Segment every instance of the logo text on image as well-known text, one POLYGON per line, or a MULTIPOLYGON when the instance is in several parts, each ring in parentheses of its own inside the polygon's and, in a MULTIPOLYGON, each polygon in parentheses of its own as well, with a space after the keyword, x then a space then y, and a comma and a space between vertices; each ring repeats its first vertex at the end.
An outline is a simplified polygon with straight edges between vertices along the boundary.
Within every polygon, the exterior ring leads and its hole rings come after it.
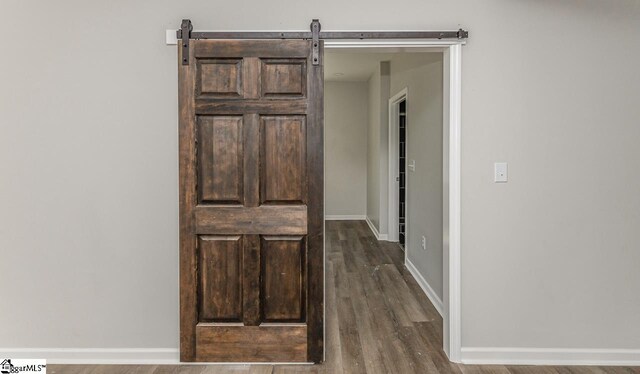
POLYGON ((0 374, 29 373, 35 373, 46 374, 46 360, 42 359, 1 359, 0 364, 0 374))

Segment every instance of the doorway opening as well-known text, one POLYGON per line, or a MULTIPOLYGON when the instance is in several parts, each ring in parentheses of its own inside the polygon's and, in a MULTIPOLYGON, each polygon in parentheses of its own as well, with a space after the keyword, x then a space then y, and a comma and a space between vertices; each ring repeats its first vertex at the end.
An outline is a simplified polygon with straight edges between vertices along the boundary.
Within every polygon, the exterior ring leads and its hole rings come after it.
MULTIPOLYGON (((407 174, 413 166, 408 163, 407 154, 407 129, 408 123, 407 112, 407 94, 408 90, 406 87, 401 91, 389 99, 389 174, 390 178, 389 185, 389 212, 396 212, 389 215, 389 223, 390 233, 387 239, 392 242, 397 242, 402 250, 405 251, 407 220, 407 174)), ((413 168, 415 168, 415 161, 411 161, 414 163, 413 168)))
POLYGON ((398 124, 398 141, 397 164, 399 172, 396 178, 398 182, 397 190, 398 192, 398 203, 399 207, 398 212, 398 226, 397 228, 400 247, 405 250, 406 199, 406 132, 407 121, 406 98, 397 104, 398 106, 398 114, 397 118, 398 124))
MULTIPOLYGON (((404 251, 404 265, 442 317, 443 349, 452 361, 459 360, 459 252, 459 112, 459 83, 460 43, 439 44, 432 41, 416 42, 327 42, 325 48, 325 220, 364 220, 383 251, 388 242, 400 244, 404 251), (428 170, 440 188, 428 190, 432 198, 441 204, 425 209, 415 198, 425 192, 420 174, 428 170), (438 129, 436 136, 432 130, 426 143, 424 133, 412 133, 413 126, 424 125, 426 119, 421 114, 414 118, 414 108, 439 113, 439 117, 430 122, 431 130, 438 129), (434 212, 428 225, 440 235, 426 234, 421 226, 424 222, 424 211, 434 212), (438 147, 430 150, 438 155, 424 160, 428 143, 438 143, 438 147), (439 93, 439 99, 425 97, 428 90, 439 93), (432 256, 425 262, 415 257, 432 256), (425 84, 425 72, 432 73, 425 84), (434 217, 440 224, 433 226, 434 217), (437 159, 437 166, 429 164, 437 159), (409 90, 412 98, 409 103, 409 90)), ((339 223, 331 223, 327 228, 340 228, 339 223)), ((327 248, 332 247, 331 237, 327 236, 327 248)), ((350 243, 341 241, 343 252, 350 243)), ((344 253, 345 259, 352 254, 344 253)))

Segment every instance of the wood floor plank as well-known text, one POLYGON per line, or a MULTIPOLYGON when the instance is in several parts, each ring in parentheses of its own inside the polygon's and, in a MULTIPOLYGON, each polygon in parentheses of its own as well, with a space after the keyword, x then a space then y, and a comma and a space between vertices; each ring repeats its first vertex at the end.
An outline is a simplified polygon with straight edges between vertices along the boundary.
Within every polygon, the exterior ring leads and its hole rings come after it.
POLYGON ((364 248, 359 239, 359 236, 357 228, 353 227, 345 230, 346 234, 347 240, 341 242, 342 250, 345 260, 345 264, 348 260, 347 272, 352 273, 358 271, 364 267, 372 264, 367 259, 364 253, 364 248))
POLYGON ((389 308, 388 295, 385 295, 374 278, 375 278, 378 266, 364 268, 360 274, 365 295, 369 308, 375 335, 380 341, 381 345, 381 351, 384 352, 383 358, 385 367, 393 371, 396 370, 401 373, 412 373, 409 363, 409 356, 399 337, 399 322, 393 310, 389 308))
POLYGON ((92 371, 91 374, 109 374, 113 373, 130 374, 152 374, 157 368, 157 366, 149 366, 127 365, 112 365, 108 367, 102 367, 103 371, 92 371))
POLYGON ((356 272, 359 267, 356 258, 357 252, 356 248, 352 245, 347 244, 346 245, 347 241, 341 241, 341 245, 345 250, 342 252, 345 265, 346 272, 351 273, 356 272))
MULTIPOLYGON (((192 365, 198 367, 202 370, 199 374, 227 374, 225 373, 241 374, 260 373, 269 374, 273 372, 273 365, 266 364, 258 364, 254 365, 244 364, 237 364, 223 365, 218 364, 214 365, 192 365)), ((178 373, 183 374, 182 371, 178 373)))
POLYGON ((384 297, 383 299, 389 312, 392 316, 394 322, 396 322, 398 326, 411 326, 413 322, 411 318, 407 313, 403 305, 404 301, 395 291, 394 285, 389 283, 384 274, 385 268, 389 266, 394 267, 390 264, 383 264, 375 267, 372 276, 384 297))
POLYGON ((401 340, 410 356, 411 360, 409 363, 414 372, 419 373, 437 373, 438 370, 435 364, 428 355, 428 350, 425 345, 421 344, 421 340, 413 326, 409 327, 401 327, 399 335, 401 340))
POLYGON ((432 361, 438 370, 438 373, 445 374, 461 374, 462 372, 460 365, 450 362, 445 354, 441 348, 440 350, 434 351, 429 352, 429 356, 432 361))
MULTIPOLYGON (((616 374, 620 373, 625 374, 636 374, 640 373, 640 367, 623 367, 619 366, 615 367, 607 367, 585 366, 554 366, 550 368, 552 368, 559 374, 616 374)), ((512 372, 518 371, 518 367, 510 367, 512 372)), ((529 366, 529 368, 537 368, 535 367, 529 366)))
POLYGON ((324 365, 279 365, 274 367, 273 374, 298 374, 296 373, 305 374, 323 374, 327 373, 328 374, 334 372, 326 371, 324 365))
POLYGON ((328 358, 324 364, 328 373, 343 373, 340 336, 339 331, 339 322, 338 318, 334 276, 334 267, 332 261, 327 261, 326 266, 326 312, 326 347, 325 356, 328 358))
POLYGON ((443 345, 442 336, 442 325, 441 321, 430 321, 428 322, 417 322, 413 324, 415 330, 418 336, 421 340, 421 344, 426 348, 428 352, 436 352, 442 350, 443 345))
POLYGON ((348 282, 346 268, 343 255, 340 253, 331 253, 330 256, 330 260, 332 263, 334 271, 334 277, 336 298, 339 299, 348 297, 349 293, 348 286, 348 282))
POLYGON ((346 235, 345 229, 348 224, 347 221, 344 221, 340 222, 335 222, 336 228, 337 226, 336 233, 339 240, 343 241, 347 240, 346 235))
POLYGON ((412 322, 425 322, 433 320, 417 301, 420 296, 413 294, 405 282, 397 268, 392 265, 382 265, 379 274, 381 280, 390 288, 390 292, 396 295, 401 301, 400 305, 412 322))
POLYGON ((359 241, 363 248, 366 257, 369 263, 373 266, 385 264, 392 264, 393 261, 387 252, 381 248, 380 243, 376 238, 369 233, 365 234, 361 234, 359 237, 359 241))
MULTIPOLYGON (((578 366, 553 366, 555 367, 551 367, 559 374, 587 374, 592 373, 591 371, 585 368, 582 368, 578 366)), ((517 367, 510 366, 511 370, 511 372, 517 371, 517 367)))
POLYGON ((179 365, 160 365, 156 367, 156 368, 153 372, 153 374, 176 374, 180 372, 181 366, 179 365))
POLYGON ((349 274, 349 283, 351 294, 351 300, 356 318, 357 327, 360 338, 367 373, 386 373, 391 371, 384 365, 384 351, 382 348, 381 340, 376 331, 372 315, 372 311, 367 300, 362 282, 360 273, 349 274))
POLYGON ((558 374, 554 367, 548 366, 537 366, 524 365, 520 366, 508 366, 509 372, 513 374, 558 374))
POLYGON ((274 366, 270 365, 250 365, 250 367, 248 373, 251 374, 272 374, 275 370, 274 366))
POLYGON ((602 370, 607 374, 634 374, 640 372, 640 367, 635 368, 635 370, 631 368, 623 367, 600 367, 601 371, 602 370))
POLYGON ((482 366, 478 365, 460 365, 460 368, 463 374, 510 374, 509 370, 505 366, 490 365, 486 365, 482 366))
POLYGON ((379 247, 380 252, 385 254, 391 263, 395 265, 400 268, 400 267, 404 266, 405 252, 399 247, 398 243, 383 241, 378 241, 377 243, 379 247))
POLYGON ((353 374, 366 373, 366 368, 364 362, 362 349, 359 336, 357 329, 356 319, 350 299, 350 298, 338 298, 337 308, 339 319, 339 325, 342 360, 345 373, 353 374))
MULTIPOLYGON (((89 374, 91 371, 101 367, 100 365, 57 365, 53 364, 47 366, 47 372, 51 374, 89 374)), ((148 365, 147 367, 155 368, 155 366, 148 365)))

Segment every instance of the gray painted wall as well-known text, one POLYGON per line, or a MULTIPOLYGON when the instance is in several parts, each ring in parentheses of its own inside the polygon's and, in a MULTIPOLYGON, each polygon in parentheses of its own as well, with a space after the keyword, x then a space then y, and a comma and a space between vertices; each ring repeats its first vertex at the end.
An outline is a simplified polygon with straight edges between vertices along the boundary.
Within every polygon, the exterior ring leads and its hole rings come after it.
POLYGON ((418 270, 442 301, 443 275, 443 255, 442 251, 443 235, 443 191, 442 164, 443 78, 442 53, 416 53, 396 55, 391 61, 391 96, 395 95, 407 87, 408 92, 407 107, 407 160, 415 160, 415 171, 407 170, 407 241, 406 245, 407 257, 418 270), (426 238, 426 251, 421 246, 421 236, 426 238))
POLYGON ((388 232, 388 105, 390 86, 390 65, 388 61, 383 61, 372 75, 368 81, 368 102, 369 116, 367 162, 367 216, 369 220, 379 233, 385 236, 388 232))
POLYGON ((388 234, 388 194, 389 189, 388 185, 389 171, 388 161, 389 135, 388 129, 389 111, 388 103, 390 98, 390 62, 384 61, 380 63, 380 87, 377 107, 379 111, 379 119, 378 123, 379 129, 379 146, 378 144, 379 168, 378 180, 379 188, 379 225, 377 228, 380 234, 384 235, 388 234))
POLYGON ((375 228, 379 230, 380 226, 380 206, 379 202, 380 190, 380 164, 379 160, 380 156, 380 99, 381 93, 380 86, 381 78, 379 67, 372 75, 368 81, 368 125, 367 140, 368 144, 367 149, 367 205, 366 214, 368 219, 375 228))
POLYGON ((20 30, 19 37, 6 42, 0 62, 0 254, 0 294, 13 305, 0 313, 0 329, 14 347, 178 347, 177 93, 175 47, 164 46, 165 29, 178 27, 181 18, 191 17, 197 29, 240 30, 306 29, 312 17, 321 19, 323 29, 471 29, 471 39, 463 49, 462 166, 462 345, 476 347, 640 348, 640 237, 639 150, 640 42, 640 3, 636 0, 603 1, 597 0, 536 1, 486 0, 375 2, 358 0, 348 3, 330 0, 317 7, 300 6, 299 1, 283 0, 275 13, 271 2, 152 1, 4 0, 0 3, 0 23, 8 30, 20 30), (499 185, 492 183, 493 162, 509 161, 510 182, 499 185))
POLYGON ((325 82, 325 215, 355 215, 362 216, 366 215, 367 147, 368 87, 367 82, 325 82))

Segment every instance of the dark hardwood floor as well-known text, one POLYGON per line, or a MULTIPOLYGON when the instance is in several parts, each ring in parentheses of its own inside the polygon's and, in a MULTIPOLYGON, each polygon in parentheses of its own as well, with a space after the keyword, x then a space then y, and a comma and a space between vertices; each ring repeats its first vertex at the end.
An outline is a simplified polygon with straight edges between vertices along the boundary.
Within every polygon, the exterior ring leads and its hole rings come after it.
POLYGON ((183 374, 244 373, 323 373, 327 374, 342 373, 348 374, 365 373, 510 373, 514 374, 535 373, 561 374, 580 373, 640 373, 640 368, 616 367, 492 366, 459 365, 450 363, 442 350, 442 319, 403 264, 403 252, 394 243, 378 242, 372 234, 364 221, 326 221, 326 362, 321 365, 176 365, 168 366, 122 365, 49 365, 48 373, 83 374, 142 374, 179 373, 183 374))

